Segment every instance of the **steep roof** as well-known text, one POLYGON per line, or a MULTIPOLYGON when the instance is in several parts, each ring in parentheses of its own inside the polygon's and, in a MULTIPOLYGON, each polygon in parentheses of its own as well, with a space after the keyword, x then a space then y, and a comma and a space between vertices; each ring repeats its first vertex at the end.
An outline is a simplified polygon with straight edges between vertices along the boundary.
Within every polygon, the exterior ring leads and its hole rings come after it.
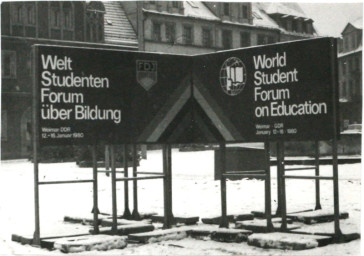
POLYGON ((136 34, 121 5, 120 2, 110 1, 104 1, 103 3, 105 8, 104 23, 105 43, 117 44, 137 46, 138 44, 136 34))
POLYGON ((263 27, 279 29, 279 27, 277 23, 266 14, 263 10, 264 10, 260 3, 252 3, 253 21, 253 25, 263 27))
POLYGON ((183 1, 184 12, 184 16, 191 17, 199 18, 203 19, 212 20, 219 20, 218 17, 215 16, 202 2, 198 1, 183 1))
POLYGON ((304 18, 309 18, 304 12, 301 8, 298 3, 290 3, 284 2, 282 3, 277 2, 273 3, 261 3, 261 5, 264 9, 264 11, 268 14, 278 14, 287 15, 304 18))

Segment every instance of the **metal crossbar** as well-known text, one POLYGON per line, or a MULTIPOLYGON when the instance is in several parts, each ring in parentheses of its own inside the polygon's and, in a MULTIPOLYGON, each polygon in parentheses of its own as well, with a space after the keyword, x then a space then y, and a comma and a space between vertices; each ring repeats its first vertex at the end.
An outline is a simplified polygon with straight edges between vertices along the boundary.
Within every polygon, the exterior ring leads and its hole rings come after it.
POLYGON ((225 174, 264 174, 265 172, 264 170, 261 170, 257 171, 245 171, 229 172, 225 172, 225 174))
POLYGON ((265 179, 266 177, 266 175, 264 174, 233 174, 223 173, 225 174, 221 174, 225 177, 233 177, 248 178, 261 178, 265 179))
POLYGON ((57 184, 62 184, 79 183, 87 183, 94 182, 94 180, 70 180, 68 181, 48 181, 38 182, 38 185, 42 185, 57 184))
POLYGON ((333 177, 327 176, 303 176, 287 175, 282 176, 285 178, 298 179, 316 179, 329 180, 333 180, 333 177))
POLYGON ((304 170, 314 170, 317 168, 314 166, 310 167, 304 167, 290 168, 286 168, 285 171, 289 171, 304 170))
POLYGON ((155 176, 139 177, 118 178, 117 177, 116 181, 123 181, 138 180, 156 179, 165 178, 165 175, 158 175, 160 176, 155 176))

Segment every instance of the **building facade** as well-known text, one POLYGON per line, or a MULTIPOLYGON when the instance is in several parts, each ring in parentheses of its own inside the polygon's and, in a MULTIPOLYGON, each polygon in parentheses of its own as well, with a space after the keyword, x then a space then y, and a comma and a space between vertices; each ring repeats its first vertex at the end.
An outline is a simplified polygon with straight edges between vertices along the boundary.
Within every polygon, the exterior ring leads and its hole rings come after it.
POLYGON ((32 45, 39 44, 115 49, 125 49, 138 50, 138 44, 136 34, 125 14, 120 2, 108 2, 54 1, 50 2, 44 1, 28 2, 1 2, 1 52, 2 62, 1 93, 2 97, 1 114, 1 159, 8 159, 29 157, 31 149, 31 113, 33 77, 32 72, 32 45))
POLYGON ((138 32, 138 38, 140 50, 155 52, 162 52, 184 54, 195 54, 211 52, 221 50, 252 46, 313 37, 318 36, 313 25, 313 20, 307 17, 297 3, 261 3, 239 2, 206 2, 184 1, 144 1, 142 2, 122 2, 123 6, 134 27, 138 32))
POLYGON ((342 131, 361 124, 362 122, 362 24, 363 22, 361 17, 351 22, 348 23, 342 32, 342 40, 340 40, 338 57, 339 63, 339 93, 341 122, 340 124, 342 131))

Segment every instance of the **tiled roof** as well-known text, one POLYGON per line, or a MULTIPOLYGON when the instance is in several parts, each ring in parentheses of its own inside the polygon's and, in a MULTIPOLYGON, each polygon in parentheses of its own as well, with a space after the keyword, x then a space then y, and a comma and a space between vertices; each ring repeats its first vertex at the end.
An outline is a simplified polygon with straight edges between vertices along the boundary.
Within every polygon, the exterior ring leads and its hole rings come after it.
POLYGON ((136 46, 138 45, 136 34, 121 5, 120 2, 110 1, 105 1, 103 2, 105 9, 104 23, 105 41, 106 43, 127 45, 136 46))

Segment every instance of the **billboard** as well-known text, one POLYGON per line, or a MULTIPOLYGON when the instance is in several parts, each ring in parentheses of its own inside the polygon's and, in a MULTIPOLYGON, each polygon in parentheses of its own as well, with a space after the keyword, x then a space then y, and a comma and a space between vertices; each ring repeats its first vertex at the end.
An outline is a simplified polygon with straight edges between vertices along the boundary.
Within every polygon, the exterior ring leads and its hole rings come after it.
POLYGON ((301 140, 323 140, 333 138, 334 134, 335 104, 337 97, 336 69, 334 65, 337 61, 336 56, 335 40, 327 38, 307 40, 228 51, 194 57, 194 82, 194 96, 205 111, 214 122, 227 142, 248 141, 301 140))
MULTIPOLYGON (((95 49, 46 46, 37 45, 35 49, 35 65, 36 69, 35 96, 38 125, 38 132, 40 145, 56 145, 91 144, 97 141, 103 141, 107 143, 130 143, 142 140, 157 142, 160 138, 176 113, 171 114, 168 110, 175 105, 172 101, 182 97, 191 97, 186 90, 187 85, 185 81, 190 71, 189 57, 170 55, 95 49), (169 113, 168 119, 162 118, 169 113)), ((178 112, 181 108, 174 106, 174 112, 178 112)))
POLYGON ((35 47, 35 92, 34 96, 37 128, 40 145, 56 145, 91 144, 100 141, 119 144, 128 143, 199 143, 269 141, 282 140, 323 140, 333 138, 337 97, 335 40, 328 38, 322 38, 213 53, 203 55, 191 56, 95 49, 48 46, 39 45, 35 47))

